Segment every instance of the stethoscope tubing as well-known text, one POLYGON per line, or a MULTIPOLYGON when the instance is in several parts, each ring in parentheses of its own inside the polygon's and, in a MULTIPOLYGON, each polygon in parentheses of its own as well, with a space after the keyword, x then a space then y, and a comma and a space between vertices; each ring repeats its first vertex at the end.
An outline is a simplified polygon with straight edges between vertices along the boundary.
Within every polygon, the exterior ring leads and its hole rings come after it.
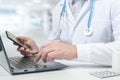
POLYGON ((90 8, 90 12, 88 20, 87 28, 89 29, 91 25, 91 21, 93 13, 94 4, 94 0, 92 0, 92 3, 90 8))

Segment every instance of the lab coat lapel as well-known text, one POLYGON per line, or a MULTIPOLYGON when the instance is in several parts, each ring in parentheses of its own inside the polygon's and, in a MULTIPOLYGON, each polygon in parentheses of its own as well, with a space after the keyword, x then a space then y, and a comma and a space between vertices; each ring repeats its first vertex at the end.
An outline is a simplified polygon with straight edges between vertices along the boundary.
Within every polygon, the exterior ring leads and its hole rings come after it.
POLYGON ((66 0, 67 2, 67 11, 68 19, 73 25, 75 23, 75 19, 70 8, 68 0, 66 0))
MULTIPOLYGON (((75 30, 81 20, 88 11, 89 11, 91 3, 91 0, 88 0, 86 1, 81 9, 80 13, 78 14, 78 18, 74 19, 76 18, 74 17, 70 8, 68 0, 66 0, 67 2, 67 15, 69 16, 68 19, 73 25, 74 28, 73 31, 75 30)), ((86 21, 86 23, 87 23, 87 22, 86 21)))
MULTIPOLYGON (((90 9, 91 1, 92 0, 87 0, 84 4, 82 8, 81 9, 80 13, 78 14, 78 18, 76 18, 75 25, 74 26, 74 30, 72 31, 74 31, 82 19, 89 10, 90 9)), ((86 21, 86 23, 87 23, 87 22, 86 21)))

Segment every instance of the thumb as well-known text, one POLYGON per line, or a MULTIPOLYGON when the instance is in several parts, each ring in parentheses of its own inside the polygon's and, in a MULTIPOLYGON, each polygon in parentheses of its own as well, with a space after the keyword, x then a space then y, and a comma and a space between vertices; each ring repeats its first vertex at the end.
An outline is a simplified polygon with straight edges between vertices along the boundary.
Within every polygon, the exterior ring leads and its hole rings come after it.
POLYGON ((24 43, 24 44, 28 49, 32 50, 33 49, 31 43, 27 42, 24 43))

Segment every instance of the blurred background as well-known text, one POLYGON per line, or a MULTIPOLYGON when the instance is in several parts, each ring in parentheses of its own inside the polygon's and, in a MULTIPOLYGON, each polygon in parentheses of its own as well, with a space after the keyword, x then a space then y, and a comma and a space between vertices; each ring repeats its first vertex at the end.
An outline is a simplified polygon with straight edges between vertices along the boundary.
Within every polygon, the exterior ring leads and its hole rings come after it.
POLYGON ((52 28, 52 18, 51 20, 52 15, 52 13, 51 15, 52 10, 59 1, 60 0, 0 0, 0 34, 4 40, 5 44, 9 44, 11 45, 7 46, 6 46, 8 50, 12 50, 10 49, 12 44, 11 44, 9 40, 6 39, 5 32, 7 30, 16 35, 16 36, 21 35, 27 36, 33 38, 36 42, 38 45, 39 46, 40 46, 46 42, 48 38, 50 32, 52 28))

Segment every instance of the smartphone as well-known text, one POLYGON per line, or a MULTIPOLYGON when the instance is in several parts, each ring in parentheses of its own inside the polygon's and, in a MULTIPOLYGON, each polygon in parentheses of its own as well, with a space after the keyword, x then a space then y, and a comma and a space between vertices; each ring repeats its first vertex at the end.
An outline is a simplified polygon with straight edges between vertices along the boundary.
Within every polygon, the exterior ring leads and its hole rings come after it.
POLYGON ((6 34, 7 38, 14 42, 15 44, 21 47, 24 47, 26 49, 31 49, 29 46, 25 45, 21 42, 16 39, 16 36, 8 31, 6 31, 6 34))

